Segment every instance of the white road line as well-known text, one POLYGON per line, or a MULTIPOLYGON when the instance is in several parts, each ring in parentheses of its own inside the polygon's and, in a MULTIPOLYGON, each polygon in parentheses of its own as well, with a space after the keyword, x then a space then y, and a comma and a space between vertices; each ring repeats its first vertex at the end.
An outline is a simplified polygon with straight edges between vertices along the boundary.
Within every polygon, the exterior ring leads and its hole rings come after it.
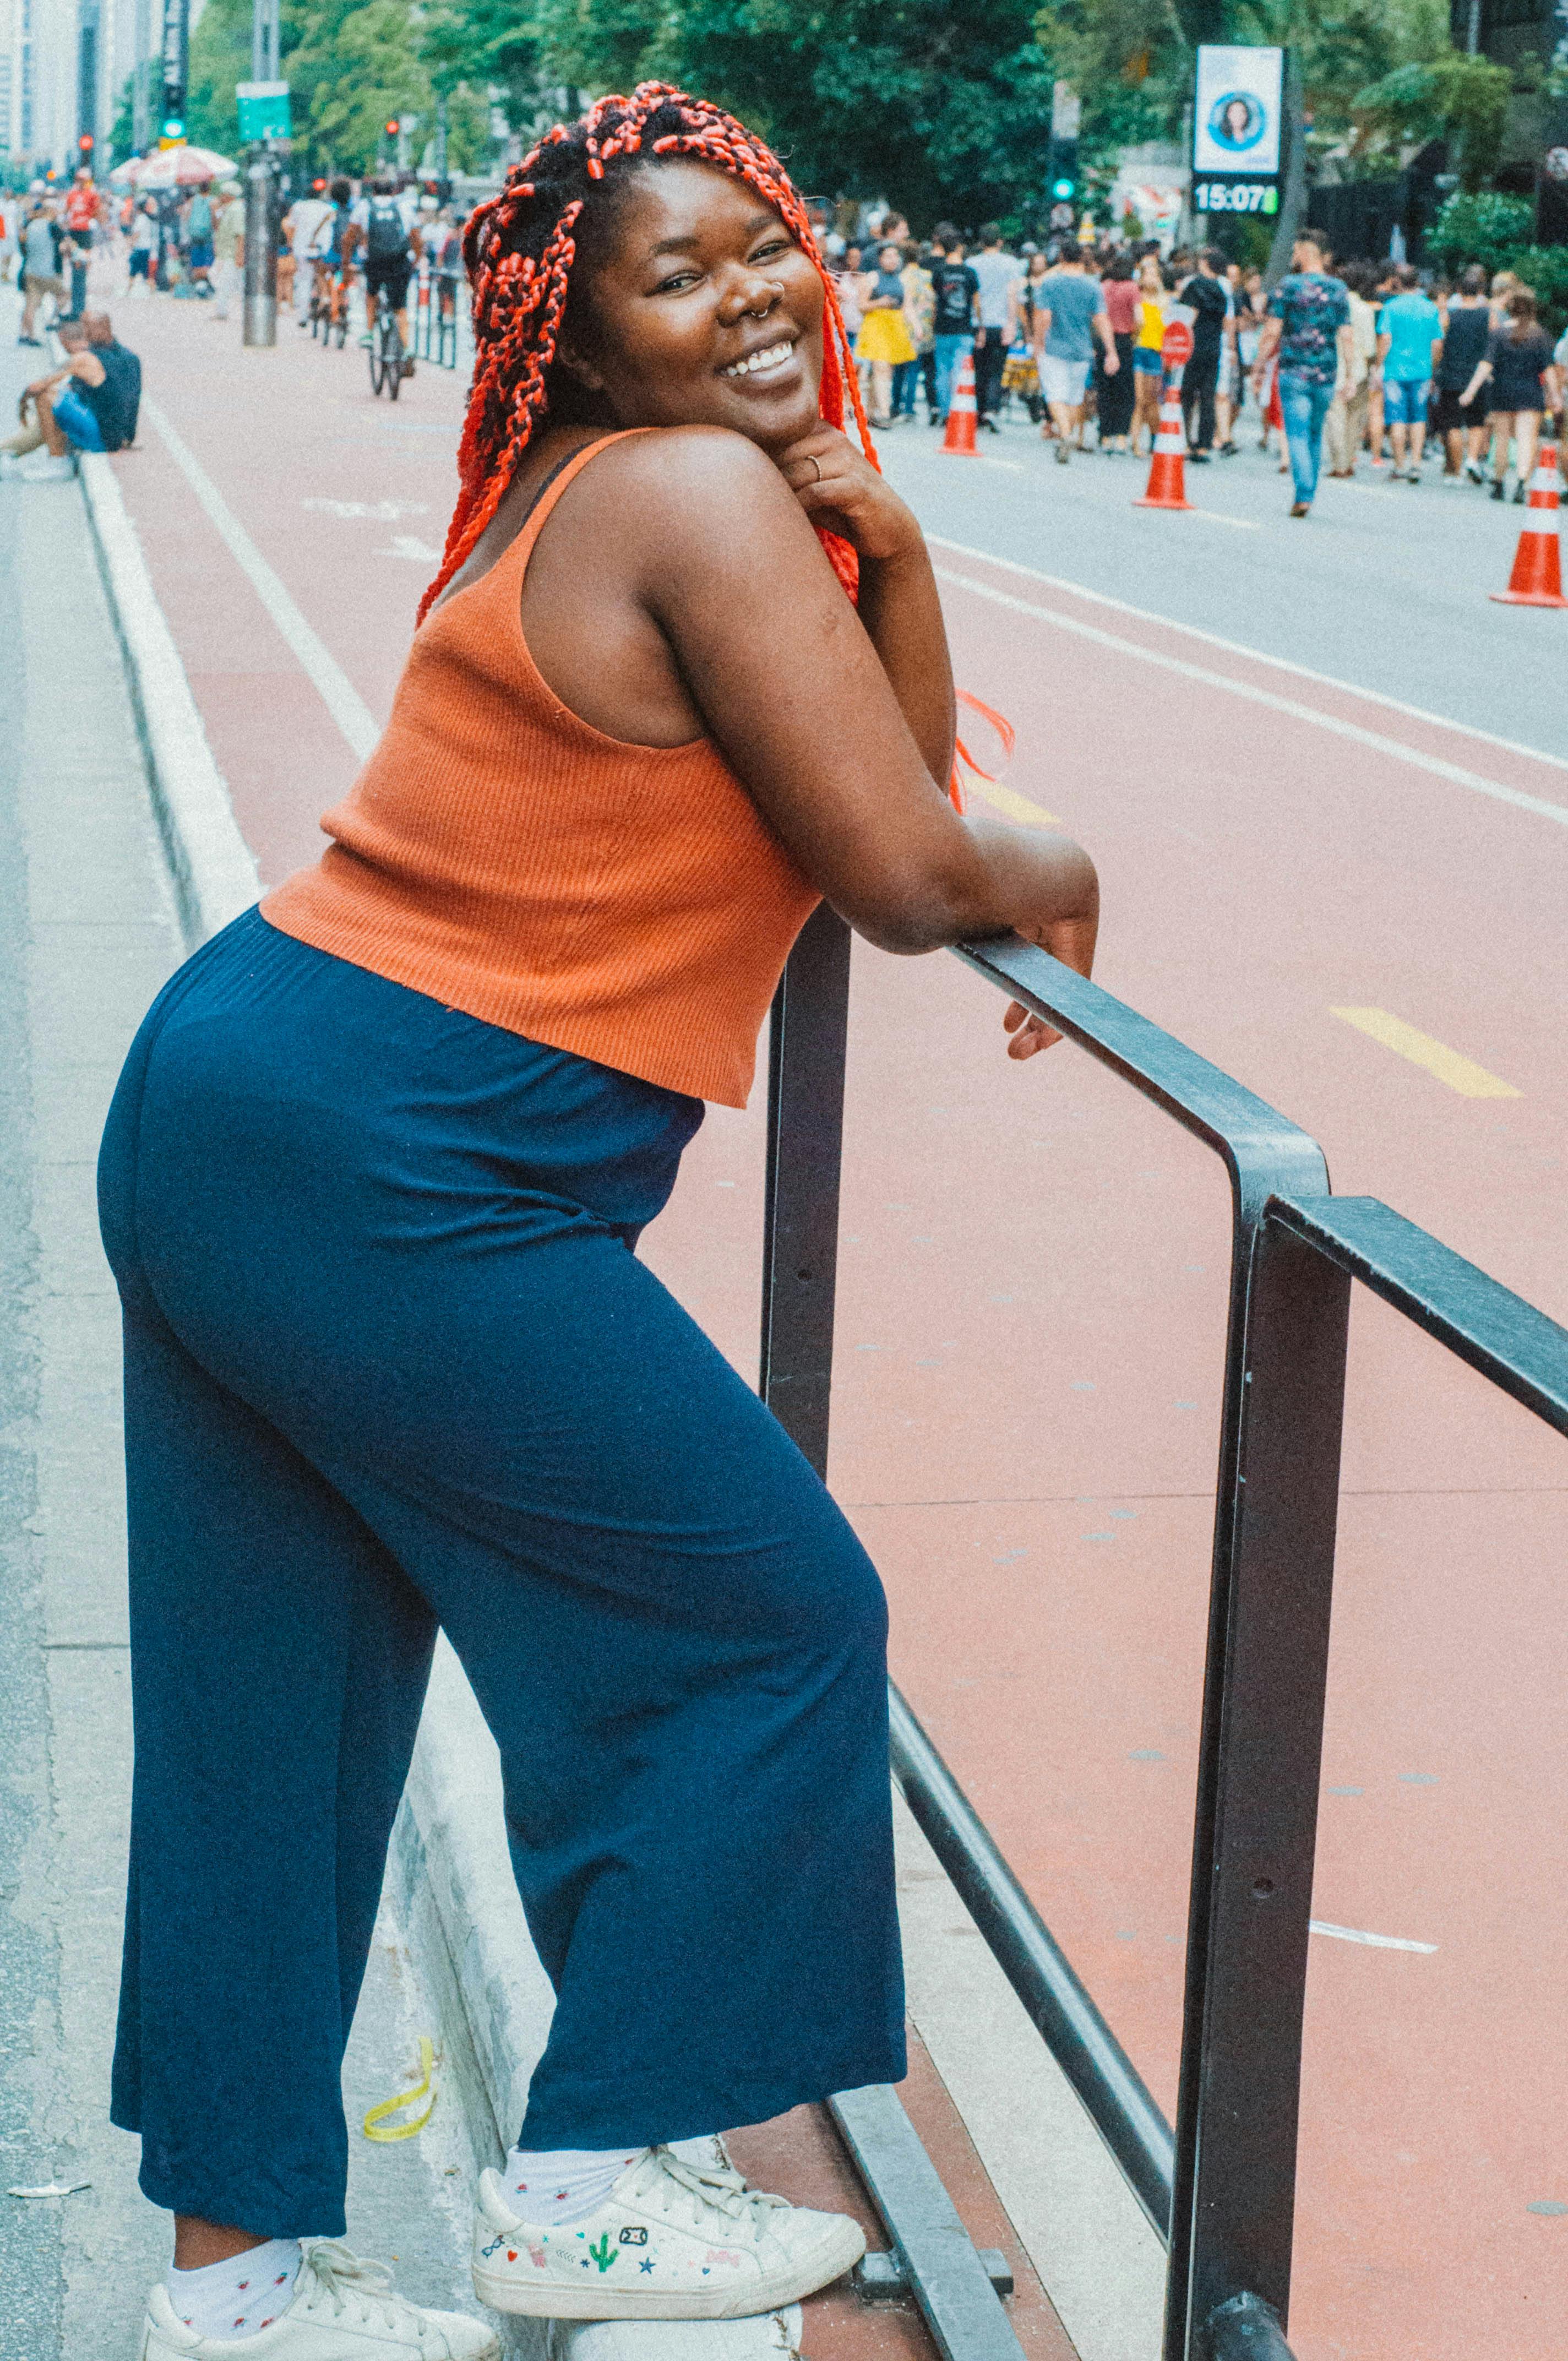
POLYGON ((1156 625, 1221 650, 1443 730, 1454 732, 1568 774, 1568 760, 1464 722, 1449 719, 1373 690, 1262 651, 988 552, 927 533, 928 546, 950 551, 954 555, 978 561, 1129 617, 1156 625))
POLYGON ((1531 796, 1300 702, 1163 653, 1033 601, 1021 599, 991 585, 938 566, 936 578, 985 599, 1164 670, 1215 688, 1313 726, 1468 789, 1568 826, 1568 807, 1531 796))
POLYGON ((1344 1940, 1357 1945, 1395 1949, 1430 1955, 1437 1951, 1438 1946, 1432 1943, 1354 1929, 1311 1919, 1310 1926, 1310 1933, 1344 1940))
POLYGON ((322 697, 342 734, 357 758, 366 760, 379 741, 382 729, 345 673, 310 625, 280 578, 261 555, 202 466, 157 403, 144 400, 141 412, 154 427, 283 637, 322 697))

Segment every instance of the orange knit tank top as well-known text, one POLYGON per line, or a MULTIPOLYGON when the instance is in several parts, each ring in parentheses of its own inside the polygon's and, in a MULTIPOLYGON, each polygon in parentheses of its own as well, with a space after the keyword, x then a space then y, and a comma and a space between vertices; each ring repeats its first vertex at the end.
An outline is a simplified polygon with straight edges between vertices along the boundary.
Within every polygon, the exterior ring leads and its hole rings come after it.
POLYGON ((533 664, 521 628, 521 593, 530 554, 554 505, 609 435, 576 453, 547 484, 518 536, 484 577, 435 607, 415 636, 385 733, 348 795, 321 822, 331 841, 321 861, 263 898, 261 915, 281 931, 488 1022, 682 1093, 742 1107, 753 1075, 757 1036, 790 949, 818 897, 773 836, 740 782, 707 738, 667 750, 620 741, 593 728, 556 698, 533 664))

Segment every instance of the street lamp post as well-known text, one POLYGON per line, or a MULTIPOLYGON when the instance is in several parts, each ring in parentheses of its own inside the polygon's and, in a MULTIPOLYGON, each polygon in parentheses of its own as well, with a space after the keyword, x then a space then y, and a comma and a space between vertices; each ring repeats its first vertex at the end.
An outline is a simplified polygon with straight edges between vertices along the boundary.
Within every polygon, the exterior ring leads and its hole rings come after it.
POLYGON ((246 170, 245 262, 243 341, 245 346, 275 346, 276 341, 277 284, 276 166, 269 139, 254 151, 246 170))

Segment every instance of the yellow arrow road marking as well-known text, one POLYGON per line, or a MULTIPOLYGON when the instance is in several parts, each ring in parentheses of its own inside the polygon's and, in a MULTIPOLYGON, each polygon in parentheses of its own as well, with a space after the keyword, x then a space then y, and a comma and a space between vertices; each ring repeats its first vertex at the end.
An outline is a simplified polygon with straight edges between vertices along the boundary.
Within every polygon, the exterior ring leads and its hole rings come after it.
POLYGON ((1333 1007, 1332 1014, 1434 1076, 1461 1095, 1475 1098, 1511 1098, 1522 1095, 1516 1088, 1467 1058, 1379 1007, 1333 1007))

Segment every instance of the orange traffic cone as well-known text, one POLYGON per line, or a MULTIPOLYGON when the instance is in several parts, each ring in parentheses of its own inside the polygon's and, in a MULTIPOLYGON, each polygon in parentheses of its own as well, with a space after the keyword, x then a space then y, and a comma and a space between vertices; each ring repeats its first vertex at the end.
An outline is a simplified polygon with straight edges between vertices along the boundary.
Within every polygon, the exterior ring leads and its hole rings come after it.
POLYGON ((1537 463, 1527 494, 1526 511, 1508 589, 1488 594, 1494 601, 1552 608, 1568 607, 1562 589, 1558 518, 1559 496, 1558 454, 1556 445, 1544 443, 1539 446, 1537 463))
POLYGON ((976 456, 977 412, 972 355, 967 350, 959 361, 950 404, 942 450, 943 454, 976 456))
POLYGON ((1154 445, 1150 475, 1145 496, 1133 504, 1137 507, 1168 510, 1191 510, 1184 495, 1185 434, 1179 385, 1168 380, 1161 402, 1157 432, 1154 445))

